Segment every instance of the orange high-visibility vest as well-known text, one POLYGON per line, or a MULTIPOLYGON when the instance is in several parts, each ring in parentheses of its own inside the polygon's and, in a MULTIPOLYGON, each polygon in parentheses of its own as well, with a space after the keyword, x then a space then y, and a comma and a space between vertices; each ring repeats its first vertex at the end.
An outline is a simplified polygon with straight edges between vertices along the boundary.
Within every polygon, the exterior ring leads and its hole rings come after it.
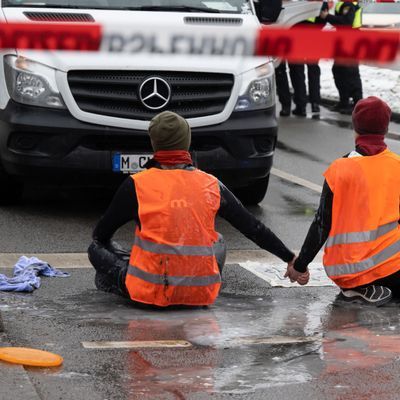
POLYGON ((367 284, 392 274, 400 270, 400 231, 399 227, 400 211, 400 157, 388 150, 373 156, 345 158, 339 159, 332 163, 324 175, 333 193, 332 226, 326 244, 323 262, 327 274, 340 288, 351 288, 367 284))
POLYGON ((220 205, 220 194, 218 182, 216 178, 199 170, 185 170, 179 169, 167 170, 153 168, 131 176, 134 180, 138 201, 139 218, 141 227, 136 229, 134 245, 131 252, 130 263, 126 279, 126 286, 132 300, 144 303, 165 306, 177 304, 186 305, 208 305, 214 302, 219 292, 221 280, 213 248, 218 236, 215 230, 215 218, 220 205))

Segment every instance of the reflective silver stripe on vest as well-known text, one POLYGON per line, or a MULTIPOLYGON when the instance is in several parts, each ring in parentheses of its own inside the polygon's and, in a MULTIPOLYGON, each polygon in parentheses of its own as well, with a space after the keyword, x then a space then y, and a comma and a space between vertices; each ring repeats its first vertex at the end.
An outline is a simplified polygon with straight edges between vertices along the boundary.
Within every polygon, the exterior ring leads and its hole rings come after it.
POLYGON ((342 244, 346 244, 359 243, 373 241, 389 232, 398 228, 398 220, 381 226, 374 230, 361 232, 355 232, 339 234, 332 236, 327 239, 326 248, 331 247, 335 245, 342 244))
POLYGON ((160 285, 181 286, 206 286, 222 282, 221 281, 220 274, 216 274, 205 276, 197 276, 193 277, 189 276, 175 276, 155 274, 147 272, 135 266, 130 265, 128 269, 128 274, 145 281, 154 284, 160 285))
POLYGON ((400 252, 400 240, 399 240, 375 255, 365 260, 361 261, 357 263, 349 264, 344 264, 328 266, 325 266, 325 270, 328 276, 332 277, 352 274, 356 274, 367 270, 387 260, 393 256, 400 252))
POLYGON ((134 244, 140 248, 146 251, 158 254, 188 255, 191 256, 212 256, 214 255, 212 246, 190 246, 176 245, 178 246, 164 244, 160 244, 148 241, 137 236, 136 235, 134 244))

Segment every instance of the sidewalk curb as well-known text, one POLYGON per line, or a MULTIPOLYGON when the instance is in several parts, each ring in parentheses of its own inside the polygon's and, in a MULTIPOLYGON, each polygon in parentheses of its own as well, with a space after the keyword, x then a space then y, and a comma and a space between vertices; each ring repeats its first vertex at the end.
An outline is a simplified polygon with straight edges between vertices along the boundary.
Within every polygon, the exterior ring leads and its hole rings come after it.
MULTIPOLYGON (((337 104, 338 100, 334 100, 326 98, 321 98, 321 104, 325 106, 332 106, 336 104, 337 104)), ((394 112, 392 112, 391 118, 391 122, 398 123, 400 123, 400 113, 394 112)))

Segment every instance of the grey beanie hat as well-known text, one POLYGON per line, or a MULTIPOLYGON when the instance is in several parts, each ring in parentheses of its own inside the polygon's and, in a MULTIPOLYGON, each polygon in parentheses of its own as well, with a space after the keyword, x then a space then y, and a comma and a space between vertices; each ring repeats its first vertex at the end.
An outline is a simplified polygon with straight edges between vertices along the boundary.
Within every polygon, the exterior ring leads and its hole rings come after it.
POLYGON ((174 112, 164 111, 153 118, 150 122, 149 128, 148 130, 152 145, 154 151, 165 150, 189 150, 191 139, 191 130, 189 125, 185 119, 174 112))

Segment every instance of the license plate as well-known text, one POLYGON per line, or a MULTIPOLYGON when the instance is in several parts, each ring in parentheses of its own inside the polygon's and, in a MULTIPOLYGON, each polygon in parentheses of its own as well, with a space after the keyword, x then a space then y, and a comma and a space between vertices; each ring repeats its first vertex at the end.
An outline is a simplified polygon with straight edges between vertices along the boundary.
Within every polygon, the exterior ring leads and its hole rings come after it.
POLYGON ((112 169, 114 172, 131 173, 137 172, 143 170, 148 160, 152 158, 152 155, 148 154, 125 154, 117 153, 113 155, 112 162, 112 169))

